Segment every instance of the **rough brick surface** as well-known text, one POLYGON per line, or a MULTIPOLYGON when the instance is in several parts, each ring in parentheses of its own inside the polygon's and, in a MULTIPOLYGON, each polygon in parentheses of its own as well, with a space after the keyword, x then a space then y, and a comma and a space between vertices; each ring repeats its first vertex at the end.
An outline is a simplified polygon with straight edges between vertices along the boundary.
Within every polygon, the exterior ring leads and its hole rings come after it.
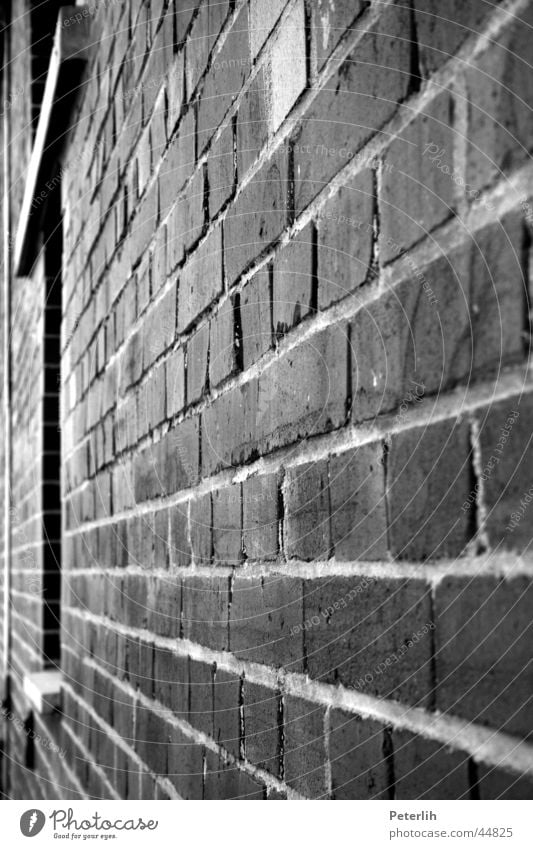
POLYGON ((0 205, 11 257, 0 256, 9 284, 0 304, 0 474, 10 502, 0 506, 0 657, 8 673, 2 695, 16 717, 2 728, 2 794, 13 799, 276 799, 395 800, 533 798, 531 775, 522 768, 531 743, 531 394, 532 196, 530 112, 533 87, 529 57, 533 4, 451 0, 373 3, 362 0, 275 0, 101 3, 83 13, 90 43, 82 84, 61 101, 60 148, 50 144, 26 236, 28 267, 11 270, 25 224, 21 212, 55 20, 53 12, 37 21, 35 4, 22 0, 3 32, 4 67, 1 77, 0 161, 6 185, 0 205), (62 716, 41 716, 26 698, 24 676, 52 666, 63 672, 62 716), (47 745, 32 747, 29 722, 47 745), (44 39, 30 43, 42 24, 44 39))

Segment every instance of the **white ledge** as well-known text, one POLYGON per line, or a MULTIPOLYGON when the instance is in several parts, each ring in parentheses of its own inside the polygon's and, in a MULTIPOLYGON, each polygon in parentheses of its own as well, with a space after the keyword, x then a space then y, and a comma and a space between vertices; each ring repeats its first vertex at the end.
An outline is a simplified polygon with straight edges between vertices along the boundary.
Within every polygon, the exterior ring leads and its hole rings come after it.
POLYGON ((24 675, 23 689, 34 710, 38 713, 43 715, 50 714, 61 707, 63 677, 61 671, 51 670, 24 675))
POLYGON ((17 229, 14 252, 14 271, 17 276, 28 275, 34 263, 38 248, 38 234, 45 204, 44 187, 54 174, 65 136, 72 102, 76 96, 83 69, 87 61, 90 42, 89 33, 89 16, 81 16, 85 7, 67 6, 60 9, 36 135, 28 169, 22 205, 17 229), (76 13, 82 18, 68 27, 63 26, 63 20, 72 18, 76 13))

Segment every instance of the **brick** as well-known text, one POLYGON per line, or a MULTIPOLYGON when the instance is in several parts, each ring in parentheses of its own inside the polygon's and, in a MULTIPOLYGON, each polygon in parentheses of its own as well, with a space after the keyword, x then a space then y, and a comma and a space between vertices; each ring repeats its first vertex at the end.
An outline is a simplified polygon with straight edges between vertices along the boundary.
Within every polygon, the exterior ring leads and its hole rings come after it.
POLYGON ((268 41, 268 76, 269 90, 267 96, 269 100, 269 131, 275 133, 286 117, 302 93, 307 84, 305 13, 304 0, 298 0, 291 8, 285 20, 284 26, 268 41))
POLYGON ((225 38, 221 51, 217 53, 206 76, 202 96, 199 101, 198 116, 198 151, 200 155, 216 130, 221 124, 229 108, 235 100, 250 70, 250 64, 248 46, 248 6, 244 5, 241 9, 225 38))
POLYGON ((454 751, 432 741, 408 732, 393 731, 395 790, 395 799, 469 799, 470 784, 468 776, 468 755, 463 752, 454 751))
POLYGON ((326 0, 318 0, 313 10, 313 27, 316 44, 318 68, 321 69, 343 35, 347 31, 352 31, 354 23, 364 10, 369 7, 369 3, 362 0, 342 0, 333 4, 326 0))
POLYGON ((533 799, 533 783, 529 777, 505 771, 496 767, 491 767, 480 765, 478 767, 478 784, 479 798, 484 799, 527 800, 533 799))
POLYGON ((345 297, 366 281, 372 257, 374 198, 372 170, 364 169, 361 173, 341 186, 338 192, 324 204, 319 213, 317 226, 318 232, 317 259, 318 293, 318 308, 325 308, 345 297))
POLYGON ((232 300, 228 299, 221 304, 210 325, 210 340, 209 377, 210 385, 216 387, 236 370, 235 342, 234 311, 232 300))
MULTIPOLYGON (((160 648, 156 646, 154 656, 154 696, 165 708, 169 708, 176 718, 186 720, 188 711, 189 690, 188 669, 188 659, 183 656, 177 656, 169 650, 160 648)), ((169 765, 171 757, 171 745, 169 751, 169 765)))
POLYGON ((246 759, 257 766, 278 777, 280 773, 281 747, 280 704, 280 696, 277 692, 245 680, 244 689, 244 718, 246 759))
POLYGON ((346 325, 339 324, 318 333, 284 356, 264 371, 260 377, 255 423, 257 437, 262 447, 267 451, 311 435, 341 427, 346 415, 348 334, 346 325))
POLYGON ((237 116, 237 175, 240 180, 255 161, 268 139, 268 112, 265 94, 267 90, 268 80, 267 73, 264 67, 262 66, 243 95, 237 116))
POLYGON ((208 377, 209 341, 209 325, 205 324, 194 333, 187 345, 186 367, 187 381, 187 405, 192 404, 200 400, 206 388, 208 377))
POLYGON ((226 270, 229 282, 233 283, 250 264, 257 257, 278 238, 287 222, 287 193, 288 189, 287 150, 283 148, 277 150, 245 187, 230 210, 224 224, 224 247, 226 270))
POLYGON ((223 763, 214 752, 206 751, 206 765, 204 798, 211 800, 257 800, 265 798, 266 789, 260 782, 240 770, 236 765, 223 763))
POLYGON ((179 728, 171 727, 168 756, 168 777, 182 798, 192 800, 202 799, 203 785, 203 747, 184 735, 179 728))
POLYGON ((455 183, 450 173, 446 173, 432 158, 441 151, 450 172, 454 170, 453 155, 454 139, 452 130, 453 118, 453 102, 449 93, 445 91, 433 101, 424 113, 418 115, 398 137, 393 140, 385 155, 382 183, 379 199, 380 229, 380 259, 386 262, 425 237, 452 215, 454 205, 455 183))
POLYGON ((218 668, 215 673, 214 690, 214 739, 221 746, 236 757, 239 757, 241 732, 240 703, 241 679, 233 673, 227 672, 218 668))
MULTIPOLYGON (((160 207, 163 212, 168 211, 174 203, 178 192, 192 172, 195 164, 194 142, 195 138, 195 122, 193 110, 189 110, 180 122, 178 133, 172 140, 163 160, 159 175, 160 207)), ((173 241, 169 235, 169 242, 173 241)))
POLYGON ((201 565, 208 564, 211 562, 212 554, 212 511, 211 496, 209 493, 190 502, 190 535, 194 562, 201 565))
POLYGON ((200 79, 204 73, 206 68, 211 47, 211 43, 208 12, 208 3, 204 2, 200 6, 199 14, 194 21, 186 46, 186 77, 187 91, 190 97, 194 92, 200 79))
POLYGON ((265 7, 260 0, 252 0, 250 7, 250 22, 249 27, 250 51, 253 59, 255 59, 264 43, 281 14, 284 8, 287 4, 287 0, 274 0, 265 7))
POLYGON ((182 581, 182 625, 184 637, 196 643, 204 645, 220 651, 228 649, 228 630, 230 597, 229 592, 229 579, 225 577, 215 577, 209 578, 193 576, 185 576, 182 581))
POLYGON ((391 798, 392 789, 390 785, 389 772, 384 743, 384 728, 379 723, 363 719, 356 715, 351 715, 339 710, 332 710, 330 717, 329 751, 331 766, 332 796, 338 800, 358 799, 362 800, 391 798))
POLYGON ((176 567, 189 565, 191 560, 190 544, 188 538, 188 512, 186 504, 177 504, 169 508, 170 534, 169 554, 171 566, 176 567))
POLYGON ((332 457, 329 464, 329 482, 331 521, 331 542, 337 560, 364 560, 387 559, 387 525, 385 495, 385 478, 383 448, 380 443, 370 445, 364 445, 353 451, 332 457))
POLYGON ((414 5, 419 46, 420 64, 425 75, 429 75, 452 57, 467 38, 475 38, 494 9, 495 4, 487 4, 481 0, 474 0, 466 5, 458 0, 415 0, 414 5))
POLYGON ((466 85, 469 104, 469 114, 466 182, 478 191, 484 186, 512 168, 527 161, 531 143, 529 132, 529 116, 533 85, 533 77, 528 57, 529 45, 526 32, 533 22, 533 10, 528 6, 520 16, 520 20, 510 21, 508 27, 498 38, 498 43, 483 53, 466 73, 466 85))
POLYGON ((167 724, 161 715, 137 704, 137 720, 135 750, 150 769, 157 774, 165 775, 167 771, 167 753, 168 747, 167 743, 168 737, 167 724))
POLYGON ((169 219, 168 237, 173 250, 173 256, 172 266, 183 260, 184 254, 188 254, 201 236, 205 223, 204 196, 204 171, 196 171, 192 179, 177 202, 175 209, 175 216, 169 219))
POLYGON ((182 7, 181 3, 174 3, 174 10, 176 21, 176 32, 177 36, 176 41, 178 45, 182 44, 200 0, 193 0, 193 2, 187 3, 186 7, 182 7))
POLYGON ((221 239, 221 228, 217 227, 201 245, 188 261, 181 275, 178 294, 178 332, 185 332, 222 290, 221 239))
POLYGON ((237 386, 218 397, 202 414, 202 461, 204 474, 210 474, 222 468, 239 464, 252 454, 254 446, 255 428, 255 412, 257 404, 257 380, 243 386, 237 386))
POLYGON ((400 422, 409 408, 415 406, 425 395, 451 387, 470 374, 473 354, 472 317, 470 306, 470 251, 466 248, 459 248, 447 257, 441 257, 428 265, 403 262, 397 273, 403 277, 394 291, 357 313, 351 325, 352 389, 353 394, 352 417, 357 423, 399 407, 395 421, 400 422))
POLYGON ((231 121, 223 131, 221 135, 213 146, 208 164, 209 192, 209 214, 212 219, 226 203, 233 193, 235 180, 234 165, 234 130, 233 125, 231 121))
POLYGON ((213 517, 212 523, 213 529, 213 550, 216 563, 237 566, 242 560, 242 498, 241 485, 237 484, 217 490, 212 493, 213 517))
POLYGON ((285 508, 284 537, 287 556, 304 560, 324 560, 329 558, 331 545, 330 534, 330 500, 328 482, 328 466, 325 460, 301 465, 287 471, 286 479, 283 489, 283 497, 285 508))
POLYGON ((416 428, 394 435, 391 439, 388 466, 388 501, 390 517, 389 535, 391 551, 395 557, 417 561, 456 556, 463 551, 473 533, 468 512, 459 511, 459 507, 468 497, 471 487, 471 453, 468 424, 463 422, 445 421, 422 429, 416 428))
POLYGON ((354 53, 348 57, 339 70, 316 97, 300 129, 294 133, 295 212, 300 212, 329 181, 393 115, 399 102, 403 101, 408 92, 411 45, 405 34, 410 31, 409 9, 399 3, 394 3, 385 9, 375 27, 362 37, 354 53), (354 114, 358 116, 356 126, 351 118, 354 114), (375 67, 380 67, 380 73, 376 74, 375 67))
POLYGON ((166 388, 167 410, 167 416, 170 417, 174 416, 182 410, 185 404, 185 367, 184 352, 181 347, 170 355, 166 363, 166 388))
POLYGON ((294 671, 302 670, 303 653, 302 630, 295 626, 300 626, 303 618, 301 581, 280 576, 259 579, 253 578, 236 577, 233 584, 232 602, 230 610, 230 650, 237 656, 248 660, 276 666, 285 666, 294 671))
POLYGON ((242 333, 242 352, 243 368, 246 369, 255 362, 271 348, 273 343, 270 270, 260 270, 243 289, 240 296, 240 317, 242 333))
POLYGON ((300 234, 278 253, 274 264, 273 287, 273 322, 276 335, 280 336, 295 326, 308 315, 312 314, 316 310, 314 286, 315 282, 312 262, 313 252, 313 229, 308 225, 300 234))
POLYGON ((525 325, 525 290, 524 275, 520 259, 524 243, 522 224, 518 215, 511 213, 497 223, 487 227, 477 234, 470 269, 472 284, 471 307, 474 341, 473 369, 476 374, 496 373, 503 363, 517 361, 523 357, 523 343, 522 330, 525 325))
POLYGON ((308 798, 321 798, 327 795, 326 778, 326 757, 324 745, 324 719, 325 709, 303 699, 287 696, 284 700, 285 770, 285 780, 289 785, 308 798))
POLYGON ((532 681, 530 666, 530 621, 528 612, 531 602, 531 585, 527 579, 517 577, 507 581, 490 576, 479 576, 470 579, 448 576, 436 589, 435 607, 437 627, 436 634, 437 705, 440 710, 453 713, 512 734, 528 735, 533 714, 530 696, 532 681))
POLYGON ((483 412, 483 417, 480 421, 479 442, 481 451, 479 477, 463 507, 470 510, 475 509, 474 503, 481 498, 485 508, 483 530, 492 545, 499 550, 510 549, 520 552, 530 549, 531 539, 527 518, 528 506, 532 496, 528 472, 532 448, 528 423, 531 404, 529 399, 517 397, 492 405, 491 409, 483 412), (482 487, 482 495, 477 494, 482 487))
POLYGON ((400 699, 405 703, 427 705, 432 691, 430 660, 432 651, 430 598, 428 588, 423 581, 403 579, 376 580, 369 577, 355 576, 350 578, 324 578, 304 581, 304 615, 301 625, 306 652, 308 673, 310 677, 333 683, 339 682, 375 696, 400 699))
POLYGON ((213 733, 213 703, 214 681, 214 666, 206 663, 189 658, 189 705, 188 722, 196 729, 212 737, 213 733))
POLYGON ((278 485, 277 476, 273 474, 249 478, 242 483, 243 512, 243 544, 246 558, 250 560, 272 560, 276 558, 278 551, 278 485))

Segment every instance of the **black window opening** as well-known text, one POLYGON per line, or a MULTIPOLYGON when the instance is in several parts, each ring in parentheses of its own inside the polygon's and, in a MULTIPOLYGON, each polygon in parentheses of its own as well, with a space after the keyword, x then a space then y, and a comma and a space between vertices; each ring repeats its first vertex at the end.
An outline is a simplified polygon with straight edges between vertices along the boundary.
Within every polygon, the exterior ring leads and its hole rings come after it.
POLYGON ((60 418, 60 392, 61 374, 60 365, 61 345, 60 341, 62 302, 62 265, 63 233, 61 209, 61 183, 58 175, 46 202, 43 220, 43 238, 45 285, 44 300, 43 342, 44 380, 42 481, 43 571, 43 658, 45 667, 57 667, 60 662, 61 574, 61 445, 60 418))
POLYGON ((60 8, 66 3, 56 0, 31 0, 30 20, 31 30, 31 75, 32 79, 31 94, 31 124, 33 137, 35 136, 46 83, 46 79, 53 45, 53 41, 60 8))

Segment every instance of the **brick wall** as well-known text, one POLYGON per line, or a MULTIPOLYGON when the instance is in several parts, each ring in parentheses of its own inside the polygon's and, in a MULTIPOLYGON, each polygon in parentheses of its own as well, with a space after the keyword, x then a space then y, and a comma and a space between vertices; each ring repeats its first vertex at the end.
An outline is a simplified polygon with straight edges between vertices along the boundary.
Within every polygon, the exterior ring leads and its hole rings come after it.
MULTIPOLYGON (((89 7, 94 45, 62 160, 63 286, 61 417, 63 464, 62 632, 63 712, 48 720, 33 718, 40 734, 62 751, 37 745, 33 768, 24 767, 20 728, 7 722, 12 796, 24 797, 177 798, 532 798, 531 685, 530 422, 533 398, 529 372, 529 277, 533 192, 528 125, 533 82, 526 56, 533 5, 525 0, 374 2, 282 1, 108 2, 89 7)), ((38 362, 24 354, 30 324, 41 339, 42 275, 37 262, 30 278, 13 283, 13 502, 30 534, 34 526, 31 493, 41 456, 32 434, 39 421, 38 362)), ((27 622, 37 621, 18 561, 29 535, 13 553, 13 706, 20 717, 28 710, 20 686, 36 648, 27 622)))

